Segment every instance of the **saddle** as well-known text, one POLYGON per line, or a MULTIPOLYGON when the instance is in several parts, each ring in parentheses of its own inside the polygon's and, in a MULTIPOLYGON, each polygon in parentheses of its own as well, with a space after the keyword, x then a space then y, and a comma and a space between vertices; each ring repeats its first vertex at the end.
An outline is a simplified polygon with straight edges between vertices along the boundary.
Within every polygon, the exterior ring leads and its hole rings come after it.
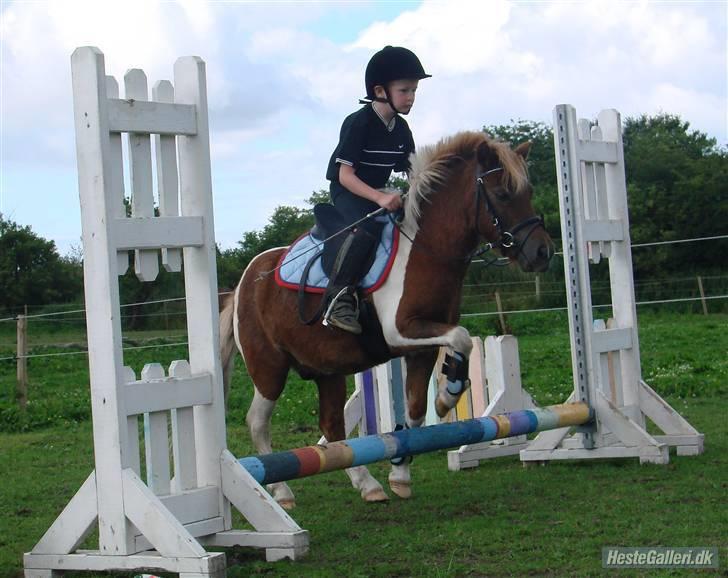
MULTIPOLYGON (((278 285, 291 290, 308 293, 323 294, 327 287, 339 250, 347 237, 349 224, 331 204, 321 203, 314 207, 315 224, 311 229, 296 240, 280 258, 275 276, 278 285)), ((388 215, 374 217, 380 239, 375 251, 372 251, 362 269, 367 271, 359 284, 360 290, 366 294, 376 291, 386 280, 393 264, 399 241, 399 231, 388 215)))

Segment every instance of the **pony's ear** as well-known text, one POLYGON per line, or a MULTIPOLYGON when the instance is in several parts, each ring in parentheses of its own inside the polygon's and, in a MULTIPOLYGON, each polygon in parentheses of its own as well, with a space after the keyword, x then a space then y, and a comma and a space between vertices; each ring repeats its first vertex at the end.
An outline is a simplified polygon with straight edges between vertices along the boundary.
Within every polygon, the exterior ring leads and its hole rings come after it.
POLYGON ((491 170, 500 166, 500 161, 495 148, 490 146, 488 142, 482 142, 478 145, 477 154, 478 161, 485 171, 491 170))
POLYGON ((532 145, 531 141, 527 141, 518 145, 514 150, 514 152, 521 156, 525 160, 527 159, 532 145))

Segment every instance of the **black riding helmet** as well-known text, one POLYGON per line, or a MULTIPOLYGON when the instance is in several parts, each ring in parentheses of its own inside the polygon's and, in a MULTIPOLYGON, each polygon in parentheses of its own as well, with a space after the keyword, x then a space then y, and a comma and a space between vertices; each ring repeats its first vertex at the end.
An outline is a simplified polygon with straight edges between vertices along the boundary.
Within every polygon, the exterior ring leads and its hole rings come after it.
POLYGON ((362 101, 363 103, 373 101, 388 102, 393 109, 398 112, 392 103, 387 86, 391 81, 407 79, 422 79, 432 77, 425 72, 421 63, 417 56, 407 48, 387 46, 373 55, 368 64, 365 73, 365 83, 367 95, 362 101), (386 99, 376 98, 374 88, 377 84, 383 86, 387 95, 386 99))

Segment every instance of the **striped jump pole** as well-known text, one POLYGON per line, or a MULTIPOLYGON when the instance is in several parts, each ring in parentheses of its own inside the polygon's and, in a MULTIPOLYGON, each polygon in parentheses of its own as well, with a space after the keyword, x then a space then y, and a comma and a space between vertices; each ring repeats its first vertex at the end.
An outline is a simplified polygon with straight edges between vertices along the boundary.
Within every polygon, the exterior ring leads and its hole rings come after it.
POLYGON ((381 461, 482 442, 570 426, 586 425, 593 421, 594 411, 585 403, 579 402, 513 412, 461 421, 403 430, 384 434, 366 436, 286 451, 242 458, 238 460, 259 484, 274 483, 381 461))

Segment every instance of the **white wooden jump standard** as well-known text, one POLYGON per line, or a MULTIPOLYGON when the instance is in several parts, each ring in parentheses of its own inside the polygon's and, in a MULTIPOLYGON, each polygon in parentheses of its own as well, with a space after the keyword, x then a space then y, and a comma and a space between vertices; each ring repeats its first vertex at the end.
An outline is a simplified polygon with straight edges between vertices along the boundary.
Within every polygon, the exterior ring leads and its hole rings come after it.
MULTIPOLYGON (((637 457, 642 462, 668 464, 670 446, 676 447, 677 455, 695 455, 703 452, 703 437, 642 379, 636 313, 620 114, 614 109, 600 112, 596 125, 585 119, 577 120, 575 109, 569 105, 559 105, 554 110, 554 137, 559 193, 574 389, 569 401, 584 401, 594 408, 597 425, 592 429, 577 428, 576 434, 569 428, 542 432, 519 453, 523 462, 559 459, 579 459, 637 457), (602 258, 608 258, 613 318, 609 323, 593 319, 589 263, 599 263, 602 258), (663 431, 663 435, 650 435, 646 429, 647 418, 663 431)), ((450 470, 476 466, 479 460, 499 455, 489 448, 465 446, 449 454, 450 470)), ((506 390, 513 387, 518 395, 521 390, 520 378, 502 383, 506 390)), ((497 351, 496 362, 503 365, 504 351, 497 351)), ((486 355, 486 368, 494 360, 486 355)), ((530 396, 523 401, 530 407, 530 396)))
POLYGON ((222 379, 219 351, 218 306, 204 61, 194 57, 179 58, 174 67, 175 87, 165 80, 155 86, 154 101, 147 101, 146 75, 135 69, 125 75, 126 100, 119 100, 116 80, 105 76, 104 55, 94 47, 77 48, 71 59, 84 251, 84 271, 94 445, 95 469, 36 546, 24 558, 26 578, 56 577, 60 570, 153 570, 175 572, 186 578, 225 577, 225 553, 207 552, 203 546, 246 546, 264 548, 268 560, 301 557, 308 549, 308 536, 227 451, 222 379), (129 250, 134 250, 137 277, 146 282, 157 277, 159 250, 166 269, 178 272, 184 263, 189 359, 172 362, 167 376, 159 364, 146 365, 139 380, 123 362, 118 277, 127 270, 129 250), (123 199, 122 133, 128 133, 133 217, 125 217, 123 199), (150 136, 155 135, 160 216, 154 218, 150 136), (147 483, 141 478, 138 416, 144 416, 147 483), (239 510, 256 531, 232 530, 231 505, 239 510), (95 527, 99 530, 98 551, 76 550, 95 527), (170 467, 168 423, 172 420, 173 472, 170 467))

